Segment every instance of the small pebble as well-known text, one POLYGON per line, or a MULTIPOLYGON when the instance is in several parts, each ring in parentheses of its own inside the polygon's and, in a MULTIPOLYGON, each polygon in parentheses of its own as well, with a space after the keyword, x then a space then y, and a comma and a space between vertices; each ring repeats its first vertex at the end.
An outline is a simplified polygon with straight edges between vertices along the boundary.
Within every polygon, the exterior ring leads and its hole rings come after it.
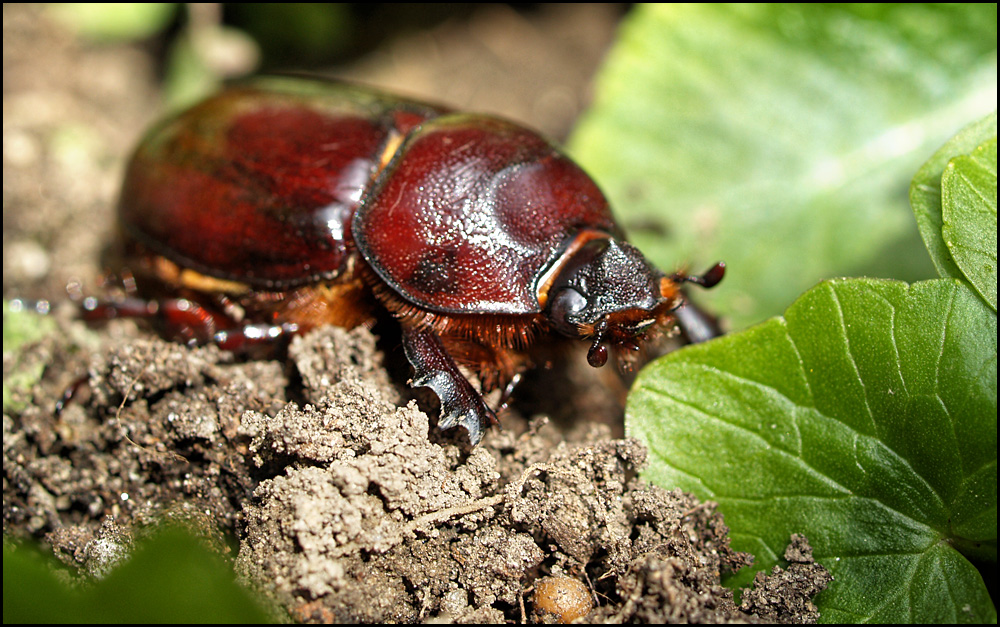
POLYGON ((550 623, 555 622, 567 624, 585 616, 593 609, 592 597, 586 585, 577 579, 566 576, 551 576, 536 581, 532 598, 532 606, 537 621, 550 623))

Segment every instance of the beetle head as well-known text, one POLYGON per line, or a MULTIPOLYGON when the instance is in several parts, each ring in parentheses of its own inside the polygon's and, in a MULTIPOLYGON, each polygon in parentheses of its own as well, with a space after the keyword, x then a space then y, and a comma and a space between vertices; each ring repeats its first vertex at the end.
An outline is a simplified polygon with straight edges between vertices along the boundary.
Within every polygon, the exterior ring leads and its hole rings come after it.
POLYGON ((572 251, 558 270, 547 291, 546 314, 550 323, 555 330, 566 336, 593 340, 587 360, 594 367, 604 366, 608 357, 609 347, 615 351, 620 369, 630 370, 643 343, 664 329, 673 330, 673 311, 683 304, 683 296, 678 286, 686 279, 678 276, 668 278, 651 265, 635 247, 611 237, 593 237, 572 251))

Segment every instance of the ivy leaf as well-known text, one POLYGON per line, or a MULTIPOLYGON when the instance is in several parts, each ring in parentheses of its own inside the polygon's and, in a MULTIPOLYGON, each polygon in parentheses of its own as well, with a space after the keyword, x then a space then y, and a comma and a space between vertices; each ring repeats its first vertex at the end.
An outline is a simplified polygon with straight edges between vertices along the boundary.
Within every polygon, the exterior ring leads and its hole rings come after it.
POLYGON ((824 621, 955 622, 996 621, 996 612, 982 579, 967 558, 996 561, 997 410, 996 315, 962 280, 939 279, 913 284, 871 278, 826 281, 799 298, 782 316, 746 331, 672 353, 645 368, 637 380, 626 409, 626 430, 649 444, 651 461, 646 477, 660 486, 679 487, 720 503, 736 547, 756 554, 759 569, 775 564, 791 532, 806 534, 814 548, 816 559, 834 573, 834 584, 815 599, 824 621))
POLYGON ((976 290, 996 312, 997 305, 997 141, 995 136, 979 146, 970 154, 954 158, 949 163, 941 179, 943 214, 942 236, 955 262, 976 290))
MULTIPOLYGON (((997 136, 997 117, 995 113, 965 128, 934 153, 913 178, 910 189, 910 202, 923 240, 939 275, 943 277, 964 278, 965 274, 956 264, 945 242, 943 231, 944 224, 941 181, 944 172, 953 158, 972 153, 977 147, 997 136)), ((981 229, 990 228, 984 218, 971 223, 981 229)), ((995 207, 996 197, 994 181, 993 206, 994 204, 993 233, 995 239, 996 229, 995 207)), ((994 156, 994 177, 996 169, 994 156)))
POLYGON ((728 263, 726 283, 698 298, 740 328, 780 313, 803 291, 830 276, 887 276, 911 281, 934 277, 911 219, 904 185, 925 158, 952 135, 959 124, 997 109, 996 4, 928 5, 663 4, 638 6, 626 19, 597 81, 594 102, 571 138, 570 151, 603 188, 632 241, 655 263, 669 272, 687 263, 697 272, 722 259, 728 263))

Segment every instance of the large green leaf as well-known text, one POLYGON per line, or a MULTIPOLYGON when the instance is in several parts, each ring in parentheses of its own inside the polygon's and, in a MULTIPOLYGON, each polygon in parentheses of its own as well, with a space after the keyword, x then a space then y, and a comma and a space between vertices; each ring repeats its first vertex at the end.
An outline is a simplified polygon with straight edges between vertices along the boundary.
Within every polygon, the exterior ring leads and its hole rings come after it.
POLYGON ((703 297, 739 328, 781 312, 799 293, 830 276, 872 275, 917 280, 933 276, 911 218, 904 184, 925 158, 968 120, 979 118, 996 108, 996 5, 670 5, 638 6, 624 23, 597 83, 595 102, 570 141, 571 151, 607 192, 633 241, 666 270, 690 262, 697 272, 720 258, 728 262, 729 274, 722 286, 703 297))
POLYGON ((915 284, 871 279, 826 281, 801 297, 783 315, 747 331, 672 353, 641 372, 625 412, 628 432, 648 442, 652 458, 646 477, 659 485, 684 488, 717 502, 733 532, 735 547, 753 552, 764 569, 776 562, 791 533, 805 533, 815 549, 817 560, 833 572, 835 583, 817 599, 824 621, 996 621, 995 609, 978 572, 966 558, 996 561, 997 412, 996 315, 962 280, 938 279, 915 284))

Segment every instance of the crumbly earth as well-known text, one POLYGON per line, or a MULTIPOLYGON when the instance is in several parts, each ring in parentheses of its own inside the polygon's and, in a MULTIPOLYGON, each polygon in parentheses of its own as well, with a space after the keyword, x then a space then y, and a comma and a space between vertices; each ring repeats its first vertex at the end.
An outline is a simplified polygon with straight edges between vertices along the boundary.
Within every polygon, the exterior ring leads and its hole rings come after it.
MULTIPOLYGON (((243 580, 277 601, 294 620, 306 622, 549 622, 578 615, 583 622, 815 622, 818 613, 809 600, 830 581, 803 538, 791 538, 786 569, 760 574, 738 605, 719 577, 750 563, 750 556, 730 550, 727 529, 713 504, 647 484, 636 477, 647 455, 641 443, 621 437, 622 382, 588 367, 578 351, 529 376, 518 390, 519 402, 475 449, 459 433, 437 431, 433 400, 406 387, 407 367, 392 332, 327 328, 296 339, 267 359, 240 358, 211 346, 191 348, 167 342, 127 319, 90 329, 76 319, 74 305, 62 303, 49 315, 57 330, 15 352, 4 351, 4 383, 27 380, 4 406, 3 525, 5 537, 41 539, 83 579, 100 578, 126 559, 141 529, 160 519, 184 520, 221 545, 228 536, 239 544, 233 567, 243 580), (54 411, 68 389, 76 392, 60 412, 54 411)), ((63 300, 64 286, 78 278, 87 294, 97 292, 101 250, 113 236, 113 201, 124 157, 155 109, 154 70, 147 51, 125 46, 84 46, 31 6, 4 5, 3 296, 63 300)), ((480 40, 486 59, 503 58, 505 35, 518 45, 558 46, 561 52, 535 56, 579 62, 599 58, 599 52, 565 54, 574 32, 604 32, 577 13, 569 16, 544 11, 531 21, 511 13, 470 18, 467 28, 450 23, 435 31, 434 54, 450 60, 449 48, 471 56, 480 40), (507 35, 488 30, 498 23, 507 35)), ((419 44, 393 43, 396 62, 409 68, 419 44)), ((567 94, 559 91, 536 105, 548 116, 567 94)), ((377 56, 359 64, 369 76, 379 73, 377 56)), ((556 71, 562 79, 593 70, 556 71)), ((441 80, 454 84, 454 69, 445 69, 441 80)))

